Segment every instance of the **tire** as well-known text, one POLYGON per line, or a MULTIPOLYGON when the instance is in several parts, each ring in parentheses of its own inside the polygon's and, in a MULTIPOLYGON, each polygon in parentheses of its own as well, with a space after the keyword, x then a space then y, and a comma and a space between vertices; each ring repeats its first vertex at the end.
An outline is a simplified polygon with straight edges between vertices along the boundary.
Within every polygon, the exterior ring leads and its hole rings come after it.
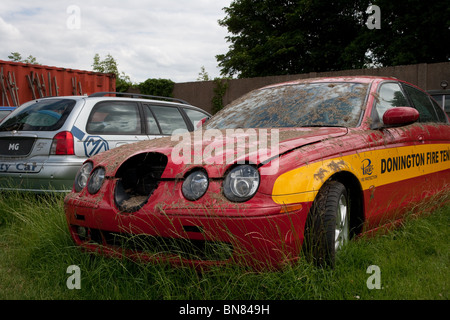
POLYGON ((345 187, 342 183, 335 181, 327 181, 319 191, 308 216, 305 228, 304 238, 303 251, 307 260, 319 266, 329 266, 334 267, 336 254, 349 240, 350 236, 350 206, 348 193, 345 187))

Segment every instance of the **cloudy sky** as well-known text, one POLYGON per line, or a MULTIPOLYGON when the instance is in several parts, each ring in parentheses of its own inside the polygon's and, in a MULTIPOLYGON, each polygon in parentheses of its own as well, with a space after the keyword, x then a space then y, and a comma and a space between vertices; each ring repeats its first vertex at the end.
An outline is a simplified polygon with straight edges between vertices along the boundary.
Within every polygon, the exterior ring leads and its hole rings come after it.
POLYGON ((225 17, 223 8, 229 6, 232 0, 137 0, 125 1, 99 0, 95 1, 71 0, 0 0, 0 60, 7 60, 11 52, 18 52, 25 58, 32 54, 40 64, 83 70, 92 70, 93 57, 97 52, 102 59, 108 54, 112 55, 118 63, 119 71, 129 75, 132 81, 138 83, 150 78, 159 78, 170 79, 176 82, 187 82, 196 80, 203 65, 211 78, 219 75, 220 71, 215 56, 228 51, 228 44, 225 39, 227 32, 226 28, 219 26, 217 21, 225 17))

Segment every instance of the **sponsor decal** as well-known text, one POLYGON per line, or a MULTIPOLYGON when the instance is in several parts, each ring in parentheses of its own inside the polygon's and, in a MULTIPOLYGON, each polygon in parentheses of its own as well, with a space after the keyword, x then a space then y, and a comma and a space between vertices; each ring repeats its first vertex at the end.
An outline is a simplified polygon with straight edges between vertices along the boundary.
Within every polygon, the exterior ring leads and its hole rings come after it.
POLYGON ((373 168, 372 161, 370 159, 366 159, 362 161, 362 174, 365 175, 372 175, 374 167, 373 168))
POLYGON ((385 158, 381 159, 381 174, 383 174, 402 170, 425 166, 426 165, 432 165, 441 163, 446 162, 450 160, 450 149, 445 150, 433 151, 428 152, 418 153, 414 153, 400 156, 392 157, 385 158))
POLYGON ((448 175, 450 167, 450 149, 448 144, 431 144, 416 146, 408 146, 397 148, 390 148, 373 151, 369 150, 364 152, 328 159, 306 164, 281 174, 275 181, 272 192, 272 198, 276 203, 287 204, 313 201, 323 182, 327 180, 331 175, 338 171, 349 171, 359 178, 363 190, 369 190, 377 187, 402 181, 408 179, 418 178, 426 175, 440 173, 448 175), (334 161, 341 161, 345 164, 336 170, 330 170, 336 166, 331 166, 334 161), (319 173, 323 176, 319 179, 310 179, 319 173))
POLYGON ((83 144, 84 146, 85 154, 88 158, 101 152, 103 152, 109 150, 109 146, 108 142, 101 137, 99 136, 88 136, 84 142, 83 144))
POLYGON ((19 163, 15 164, 7 163, 0 163, 0 172, 36 172, 37 167, 38 167, 36 163, 19 163))
POLYGON ((366 181, 375 179, 379 176, 375 175, 372 175, 374 171, 374 165, 372 164, 372 160, 368 159, 364 159, 362 162, 362 168, 361 166, 363 176, 361 179, 361 181, 366 181))

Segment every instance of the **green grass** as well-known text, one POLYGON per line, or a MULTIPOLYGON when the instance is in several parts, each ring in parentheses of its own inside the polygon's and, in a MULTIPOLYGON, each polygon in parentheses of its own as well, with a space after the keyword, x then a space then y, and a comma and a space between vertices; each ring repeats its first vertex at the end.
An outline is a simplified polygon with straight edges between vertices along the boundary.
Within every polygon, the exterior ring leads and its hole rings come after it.
POLYGON ((340 300, 405 299, 426 299, 449 300, 450 233, 449 228, 450 204, 419 218, 408 218, 403 226, 384 234, 369 238, 361 238, 350 243, 340 255, 336 268, 332 270, 316 268, 303 260, 280 271, 258 273, 236 266, 215 267, 202 273, 196 271, 187 266, 173 267, 162 264, 145 264, 122 259, 114 259, 85 253, 74 246, 69 235, 64 214, 62 196, 38 198, 30 195, 0 194, 0 299, 61 300, 71 299, 122 300, 224 300, 249 299, 274 300, 326 299, 340 300), (66 283, 70 275, 66 272, 69 265, 77 265, 81 271, 81 289, 68 290, 66 283), (366 269, 371 265, 377 265, 381 271, 381 289, 368 289, 366 282, 371 275, 366 269))

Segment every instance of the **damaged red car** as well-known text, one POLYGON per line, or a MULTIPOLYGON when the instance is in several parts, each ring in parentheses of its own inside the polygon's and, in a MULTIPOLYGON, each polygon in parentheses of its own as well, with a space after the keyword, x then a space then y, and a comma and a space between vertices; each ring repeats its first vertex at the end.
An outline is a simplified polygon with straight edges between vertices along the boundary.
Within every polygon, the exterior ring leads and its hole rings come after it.
POLYGON ((442 108, 424 91, 409 83, 394 78, 374 77, 339 77, 310 79, 268 86, 251 92, 233 102, 213 117, 199 130, 157 140, 140 142, 111 150, 88 159, 77 173, 72 192, 65 197, 65 211, 71 236, 77 245, 89 251, 150 261, 203 265, 235 263, 259 267, 279 267, 303 256, 320 264, 333 265, 339 250, 353 237, 395 222, 419 203, 447 195, 450 189, 450 123, 442 108))

